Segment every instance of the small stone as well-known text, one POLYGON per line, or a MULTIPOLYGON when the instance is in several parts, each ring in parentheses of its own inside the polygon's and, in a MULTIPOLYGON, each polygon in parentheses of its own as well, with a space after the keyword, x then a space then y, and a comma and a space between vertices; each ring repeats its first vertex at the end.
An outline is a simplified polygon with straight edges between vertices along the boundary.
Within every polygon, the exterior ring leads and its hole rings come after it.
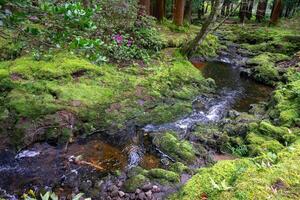
POLYGON ((135 194, 131 193, 133 194, 130 194, 130 199, 132 200, 136 199, 135 194))
POLYGON ((155 193, 159 193, 160 192, 160 188, 158 186, 154 185, 152 189, 152 192, 155 193))
POLYGON ((146 192, 152 189, 153 185, 150 183, 147 184, 142 187, 142 189, 145 193, 146 192))
POLYGON ((120 193, 116 190, 111 192, 111 197, 117 197, 119 194, 120 193))
POLYGON ((126 194, 122 191, 119 191, 118 193, 120 197, 122 197, 126 194))
POLYGON ((118 189, 119 188, 115 185, 112 185, 109 189, 108 191, 117 191, 118 189))
POLYGON ((152 191, 150 190, 145 193, 148 198, 151 199, 152 197, 152 191))
POLYGON ((142 192, 138 194, 138 198, 139 200, 143 200, 147 198, 146 197, 145 193, 142 192))
POLYGON ((138 187, 135 192, 137 194, 141 193, 142 192, 138 187))
POLYGON ((119 181, 117 184, 118 187, 122 187, 123 183, 122 181, 119 181))

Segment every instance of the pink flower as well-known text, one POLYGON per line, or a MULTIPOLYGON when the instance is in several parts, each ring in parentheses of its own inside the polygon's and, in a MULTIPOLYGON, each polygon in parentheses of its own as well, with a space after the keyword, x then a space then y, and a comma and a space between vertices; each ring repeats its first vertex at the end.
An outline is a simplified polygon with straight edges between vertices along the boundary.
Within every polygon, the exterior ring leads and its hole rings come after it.
POLYGON ((132 40, 128 40, 127 45, 129 47, 132 45, 133 41, 132 40))
POLYGON ((119 34, 113 36, 113 40, 114 40, 119 44, 123 42, 123 36, 119 34))

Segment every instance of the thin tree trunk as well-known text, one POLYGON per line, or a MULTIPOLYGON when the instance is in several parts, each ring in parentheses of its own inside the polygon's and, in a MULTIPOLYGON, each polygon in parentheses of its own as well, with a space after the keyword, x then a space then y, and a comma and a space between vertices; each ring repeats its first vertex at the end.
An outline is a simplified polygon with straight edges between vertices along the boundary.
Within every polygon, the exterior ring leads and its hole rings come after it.
POLYGON ((140 12, 147 15, 150 15, 150 4, 151 6, 150 2, 151 4, 150 0, 139 0, 139 4, 141 8, 140 12))
POLYGON ((241 0, 240 12, 239 13, 240 22, 243 23, 244 23, 247 11, 248 5, 247 0, 241 0))
POLYGON ((221 8, 221 0, 214 0, 212 10, 208 18, 204 23, 200 31, 194 39, 189 42, 185 45, 183 47, 181 50, 181 52, 189 57, 194 53, 201 44, 206 37, 209 32, 209 28, 212 23, 214 23, 221 8))
POLYGON ((276 24, 278 22, 280 15, 282 11, 282 0, 275 0, 275 2, 273 10, 271 17, 270 23, 272 24, 276 24))
POLYGON ((173 15, 173 19, 174 23, 178 26, 182 26, 183 24, 184 14, 185 0, 175 0, 174 10, 173 15))
POLYGON ((263 18, 264 20, 265 15, 268 2, 268 0, 259 0, 256 13, 256 20, 257 22, 261 22, 262 20, 263 18))
POLYGON ((254 0, 249 0, 248 2, 248 6, 246 16, 248 20, 250 20, 252 16, 252 12, 253 8, 254 0))
POLYGON ((209 7, 208 1, 205 7, 205 11, 204 13, 205 15, 208 11, 208 7, 209 7))
POLYGON ((186 0, 184 14, 184 19, 189 23, 191 23, 192 17, 192 6, 193 0, 186 0))

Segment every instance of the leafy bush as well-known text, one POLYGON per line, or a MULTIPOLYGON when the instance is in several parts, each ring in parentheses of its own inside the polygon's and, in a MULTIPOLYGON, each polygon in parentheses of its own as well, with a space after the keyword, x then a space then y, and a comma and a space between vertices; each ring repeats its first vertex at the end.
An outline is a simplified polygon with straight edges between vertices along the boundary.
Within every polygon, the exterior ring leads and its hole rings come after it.
MULTIPOLYGON (((154 21, 151 17, 138 15, 138 5, 136 0, 131 0, 125 3, 120 0, 112 0, 96 1, 90 8, 86 8, 79 2, 73 1, 65 3, 51 3, 47 1, 40 3, 39 7, 33 7, 26 4, 21 6, 17 11, 13 11, 10 16, 4 15, 3 21, 6 28, 11 27, 16 31, 14 37, 25 42, 24 46, 28 49, 35 49, 42 52, 49 49, 67 49, 76 53, 82 55, 96 63, 111 61, 126 61, 134 59, 141 59, 146 60, 153 54, 161 49, 162 43, 159 38, 156 31, 153 27, 154 21)), ((13 4, 17 6, 20 4, 13 4)))

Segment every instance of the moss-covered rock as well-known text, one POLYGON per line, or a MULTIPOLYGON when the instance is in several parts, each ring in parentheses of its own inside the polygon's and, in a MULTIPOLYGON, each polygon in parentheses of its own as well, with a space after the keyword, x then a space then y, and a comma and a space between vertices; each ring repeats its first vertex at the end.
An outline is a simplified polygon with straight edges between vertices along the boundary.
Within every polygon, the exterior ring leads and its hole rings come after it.
POLYGON ((249 144, 247 145, 250 156, 254 156, 266 154, 269 152, 276 153, 283 149, 284 147, 281 143, 277 141, 277 140, 270 137, 265 136, 253 133, 254 132, 249 132, 246 138, 246 139, 249 144))
POLYGON ((139 174, 139 175, 134 176, 126 180, 123 187, 126 192, 134 192, 137 188, 141 188, 144 185, 150 180, 143 175, 139 174))
POLYGON ((163 182, 167 182, 176 183, 180 181, 180 178, 178 174, 172 171, 164 170, 165 169, 155 168, 157 169, 153 169, 149 170, 148 175, 150 178, 162 181, 163 182))
POLYGON ((168 132, 164 133, 154 133, 156 134, 153 139, 153 143, 160 149, 165 153, 174 159, 181 161, 188 162, 192 162, 195 158, 195 150, 191 144, 187 141, 186 140, 180 141, 176 135, 176 133, 171 132, 168 132))
POLYGON ((282 142, 283 143, 287 143, 289 144, 295 141, 296 139, 296 137, 288 128, 284 127, 277 127, 267 122, 263 121, 262 121, 259 126, 259 131, 263 134, 274 138, 282 142))
POLYGON ((203 198, 216 199, 263 199, 297 199, 300 197, 299 186, 300 171, 299 167, 300 149, 300 142, 298 141, 290 148, 282 150, 277 156, 271 155, 263 156, 258 158, 252 159, 247 158, 243 159, 227 161, 220 161, 212 167, 200 169, 197 175, 192 177, 179 193, 170 197, 172 199, 199 199, 203 198))
POLYGON ((283 54, 273 53, 263 53, 251 59, 246 63, 249 65, 254 65, 256 66, 253 71, 253 75, 252 75, 256 80, 270 85, 274 84, 274 81, 279 81, 280 77, 278 70, 275 65, 276 62, 288 59, 289 57, 283 54))
POLYGON ((189 167, 180 162, 174 162, 176 163, 172 163, 170 167, 170 170, 176 173, 181 174, 184 172, 188 172, 190 171, 189 167))
MULTIPOLYGON (((210 82, 205 80, 199 71, 193 65, 177 52, 171 60, 163 60, 147 67, 142 68, 137 65, 133 65, 123 68, 109 64, 99 66, 92 64, 86 60, 66 52, 57 52, 46 58, 38 59, 28 55, 9 62, 0 62, 0 86, 2 94, 0 109, 9 111, 8 117, 1 117, 1 124, 11 123, 9 119, 14 118, 15 124, 10 124, 10 127, 17 126, 23 119, 32 124, 19 130, 25 135, 31 132, 40 132, 36 135, 45 135, 48 130, 53 131, 67 128, 76 133, 85 133, 92 132, 96 129, 110 129, 112 133, 126 128, 126 122, 130 120, 141 125, 150 123, 157 124, 171 121, 192 110, 191 100, 200 93, 212 90, 210 82), (56 118, 51 116, 57 116, 60 111, 72 114, 72 119, 64 116, 56 118)), ((22 143, 22 139, 16 143, 22 143)))

